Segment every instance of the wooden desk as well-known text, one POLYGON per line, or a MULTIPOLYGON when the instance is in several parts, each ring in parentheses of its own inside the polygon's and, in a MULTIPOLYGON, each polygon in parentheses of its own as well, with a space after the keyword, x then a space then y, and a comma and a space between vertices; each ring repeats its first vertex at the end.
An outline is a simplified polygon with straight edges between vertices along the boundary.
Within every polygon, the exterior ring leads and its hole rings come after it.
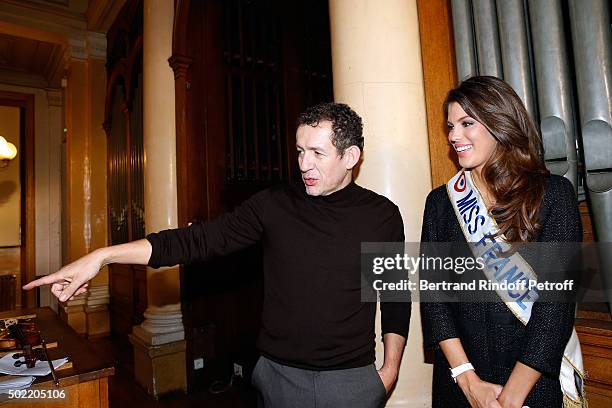
MULTIPOLYGON (((87 341, 79 336, 73 329, 68 326, 49 308, 42 308, 38 309, 27 309, 3 312, 0 313, 0 319, 21 315, 36 314, 38 327, 47 341, 57 341, 59 347, 48 349, 51 360, 67 356, 72 362, 72 368, 57 371, 61 389, 66 391, 66 399, 60 400, 49 399, 32 401, 27 399, 6 401, 6 394, 2 395, 2 399, 7 408, 19 407, 56 408, 108 408, 108 377, 114 374, 114 364, 111 355, 103 355, 93 350, 87 341)), ((31 388, 48 389, 57 389, 54 384, 51 375, 43 377, 38 377, 31 388)))

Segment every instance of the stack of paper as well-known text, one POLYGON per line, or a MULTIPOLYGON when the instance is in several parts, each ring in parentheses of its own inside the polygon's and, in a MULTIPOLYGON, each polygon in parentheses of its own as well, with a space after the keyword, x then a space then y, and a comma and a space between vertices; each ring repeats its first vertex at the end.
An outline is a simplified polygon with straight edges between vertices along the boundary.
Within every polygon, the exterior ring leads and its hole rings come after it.
POLYGON ((35 380, 35 376, 4 376, 0 378, 0 394, 4 394, 9 393, 9 390, 19 390, 28 388, 35 380))
MULTIPOLYGON (((36 376, 45 376, 50 374, 51 370, 47 361, 37 361, 34 368, 27 368, 25 364, 23 364, 16 368, 14 364, 17 360, 13 358, 13 353, 10 353, 0 359, 0 373, 13 375, 36 376)), ((67 362, 69 358, 63 358, 61 359, 53 360, 52 362, 54 369, 56 369, 67 362)), ((24 360, 22 357, 20 361, 24 360)))

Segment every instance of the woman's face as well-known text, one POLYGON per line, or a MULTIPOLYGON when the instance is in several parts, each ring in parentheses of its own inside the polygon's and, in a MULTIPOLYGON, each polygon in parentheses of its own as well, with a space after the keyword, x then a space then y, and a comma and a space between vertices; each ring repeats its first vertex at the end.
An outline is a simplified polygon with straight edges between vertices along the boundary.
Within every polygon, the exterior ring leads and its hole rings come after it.
POLYGON ((479 173, 484 165, 493 153, 497 145, 497 141, 483 125, 468 115, 458 103, 452 102, 448 108, 447 126, 449 131, 448 136, 449 141, 454 148, 459 160, 459 164, 464 168, 472 170, 479 173))

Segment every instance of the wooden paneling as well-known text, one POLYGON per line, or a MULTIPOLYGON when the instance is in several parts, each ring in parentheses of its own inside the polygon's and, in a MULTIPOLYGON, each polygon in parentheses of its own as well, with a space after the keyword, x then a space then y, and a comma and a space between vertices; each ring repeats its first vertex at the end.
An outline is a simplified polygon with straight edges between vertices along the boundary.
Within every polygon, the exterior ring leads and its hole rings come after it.
MULTIPOLYGON (((600 269, 599 254, 595 251, 590 251, 591 253, 583 258, 583 265, 586 272, 582 278, 585 285, 593 290, 587 291, 584 297, 580 299, 577 316, 588 320, 590 319, 610 321, 611 317, 608 305, 605 297, 605 293, 602 289, 603 282, 600 269)), ((583 242, 594 245, 595 240, 592 220, 587 201, 582 201, 579 205, 580 216, 583 228, 583 242)))
POLYGON ((50 86, 59 86, 54 77, 57 60, 63 52, 64 47, 60 44, 33 39, 21 37, 0 33, 0 71, 12 72, 42 78, 50 86))
POLYGON ((589 404, 589 408, 607 408, 612 406, 612 336, 612 322, 589 319, 576 319, 576 328, 580 341, 582 349, 585 369, 587 374, 586 387, 587 397, 589 404))
POLYGON ((0 310, 10 310, 15 309, 16 305, 16 288, 17 276, 13 274, 11 275, 0 275, 0 310))
POLYGON ((454 49, 450 0, 418 0, 417 2, 420 36, 428 131, 432 180, 433 188, 445 183, 458 171, 459 167, 456 157, 449 145, 447 138, 446 119, 444 115, 442 105, 449 90, 456 86, 457 82, 454 49))
POLYGON ((5 276, 13 276, 12 283, 12 289, 7 287, 8 282, 4 282, 4 285, 0 285, 0 310, 7 310, 16 308, 20 301, 20 285, 21 281, 20 277, 21 259, 21 247, 5 247, 0 249, 0 280, 5 276), (6 303, 6 301, 12 298, 12 302, 6 303))
POLYGON ((21 247, 2 247, 0 250, 0 274, 14 274, 18 275, 20 273, 20 269, 21 247))
POLYGON ((590 243, 595 241, 594 235, 594 231, 591 217, 588 206, 587 201, 582 201, 579 205, 579 210, 583 228, 583 242, 590 243))
POLYGON ((111 333, 125 336, 132 332, 132 327, 141 323, 144 319, 144 315, 147 305, 146 274, 146 266, 114 264, 109 266, 110 286, 110 302, 109 307, 111 314, 111 333))
MULTIPOLYGON (((76 384, 61 388, 65 393, 66 399, 39 399, 34 404, 24 398, 23 402, 14 399, 8 406, 12 408, 32 408, 32 406, 39 408, 108 408, 108 378, 101 378, 82 383, 76 384)), ((51 390, 54 388, 45 387, 46 390, 51 390)))
POLYGON ((0 68, 9 69, 21 72, 27 72, 43 76, 46 65, 53 51, 57 45, 40 41, 16 37, 4 34, 0 34, 0 68))
MULTIPOLYGON (((107 34, 109 47, 107 66, 107 86, 104 128, 108 139, 108 175, 107 179, 109 232, 110 244, 118 244, 144 238, 144 159, 142 125, 143 121, 142 112, 142 2, 138 0, 128 1, 115 22, 107 34)), ((142 322, 147 303, 146 290, 146 268, 133 265, 116 265, 109 265, 111 329, 112 333, 125 337, 132 331, 132 327, 142 322)))
MULTIPOLYGON (((49 349, 50 358, 54 359, 68 356, 72 363, 72 367, 56 371, 61 385, 55 389, 51 375, 37 378, 32 387, 50 390, 54 389, 66 391, 66 399, 60 400, 45 399, 16 401, 5 404, 9 407, 74 408, 108 408, 108 376, 115 374, 111 356, 105 353, 101 353, 93 350, 88 342, 81 338, 73 329, 69 327, 49 308, 41 308, 16 311, 2 312, 0 318, 6 318, 19 315, 35 314, 38 327, 47 339, 57 340, 58 347, 49 349)), ((3 401, 6 395, 2 395, 0 401, 3 401)))

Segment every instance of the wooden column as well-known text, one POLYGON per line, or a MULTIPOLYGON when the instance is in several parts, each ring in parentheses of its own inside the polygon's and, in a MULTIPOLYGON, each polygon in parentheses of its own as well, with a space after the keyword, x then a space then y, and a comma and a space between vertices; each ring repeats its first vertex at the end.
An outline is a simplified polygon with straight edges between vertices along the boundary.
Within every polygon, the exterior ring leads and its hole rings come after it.
MULTIPOLYGON (((104 114, 106 40, 104 35, 96 33, 81 33, 78 37, 69 39, 70 55, 67 64, 67 86, 65 92, 65 118, 66 130, 65 149, 67 181, 63 199, 64 227, 63 264, 69 263, 97 248, 107 246, 106 202, 106 139, 102 125, 104 114)), ((81 335, 103 336, 109 333, 108 294, 108 271, 105 267, 92 281, 90 293, 83 294, 60 305, 60 316, 81 335)))
POLYGON ((432 186, 434 188, 446 183, 459 169, 456 157, 449 145, 447 138, 446 118, 444 116, 442 105, 449 90, 457 85, 457 81, 450 0, 417 0, 418 13, 421 42, 421 50, 426 107, 432 186))

